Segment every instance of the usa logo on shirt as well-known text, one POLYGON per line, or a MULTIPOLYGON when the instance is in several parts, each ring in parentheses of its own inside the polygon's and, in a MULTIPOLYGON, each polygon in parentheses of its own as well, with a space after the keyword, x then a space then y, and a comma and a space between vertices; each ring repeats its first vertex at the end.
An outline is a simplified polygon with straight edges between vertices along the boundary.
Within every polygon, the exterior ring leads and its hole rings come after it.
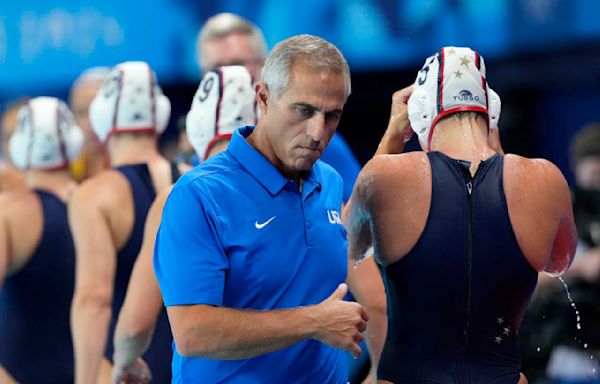
POLYGON ((342 224, 342 223, 339 212, 336 210, 328 210, 327 213, 328 219, 331 224, 342 224))

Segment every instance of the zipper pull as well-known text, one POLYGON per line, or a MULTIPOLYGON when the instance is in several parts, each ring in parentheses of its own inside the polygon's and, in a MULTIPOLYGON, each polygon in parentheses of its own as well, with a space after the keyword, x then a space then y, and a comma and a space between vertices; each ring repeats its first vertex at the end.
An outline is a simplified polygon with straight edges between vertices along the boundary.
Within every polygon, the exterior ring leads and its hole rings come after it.
POLYGON ((470 181, 466 183, 467 190, 469 195, 471 195, 472 191, 472 182, 470 181))

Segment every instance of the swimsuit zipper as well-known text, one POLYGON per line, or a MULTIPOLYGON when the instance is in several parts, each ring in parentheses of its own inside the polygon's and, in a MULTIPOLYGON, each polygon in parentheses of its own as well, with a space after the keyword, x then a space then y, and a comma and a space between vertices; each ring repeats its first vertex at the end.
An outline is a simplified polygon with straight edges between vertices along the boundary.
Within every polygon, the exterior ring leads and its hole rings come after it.
POLYGON ((471 278, 472 260, 472 187, 473 189, 472 178, 466 184, 467 194, 467 243, 467 292, 466 317, 463 338, 464 345, 467 346, 469 329, 472 286, 471 278))

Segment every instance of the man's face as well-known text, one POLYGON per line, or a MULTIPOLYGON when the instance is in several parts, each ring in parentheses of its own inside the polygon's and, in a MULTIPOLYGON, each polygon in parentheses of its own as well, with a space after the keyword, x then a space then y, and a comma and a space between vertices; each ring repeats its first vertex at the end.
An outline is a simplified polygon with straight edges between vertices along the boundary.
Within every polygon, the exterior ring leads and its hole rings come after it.
POLYGON ((80 84, 73 90, 71 95, 70 106, 76 122, 83 131, 85 138, 86 146, 99 147, 101 146, 100 141, 92 129, 89 117, 89 107, 97 92, 103 83, 99 81, 88 81, 80 84))
POLYGON ((256 86, 258 103, 261 110, 261 116, 258 124, 263 126, 264 134, 267 143, 266 148, 258 148, 282 173, 288 177, 294 178, 301 172, 309 170, 315 162, 319 159, 334 133, 341 117, 346 98, 346 83, 343 73, 336 73, 310 69, 300 60, 291 65, 288 88, 276 99, 269 95, 268 89, 264 83, 260 83, 256 86))
POLYGON ((249 35, 237 33, 233 33, 223 37, 210 39, 205 41, 201 48, 204 61, 202 64, 204 68, 210 69, 218 66, 237 65, 241 65, 246 67, 255 81, 260 79, 260 73, 265 60, 256 55, 253 49, 249 35))

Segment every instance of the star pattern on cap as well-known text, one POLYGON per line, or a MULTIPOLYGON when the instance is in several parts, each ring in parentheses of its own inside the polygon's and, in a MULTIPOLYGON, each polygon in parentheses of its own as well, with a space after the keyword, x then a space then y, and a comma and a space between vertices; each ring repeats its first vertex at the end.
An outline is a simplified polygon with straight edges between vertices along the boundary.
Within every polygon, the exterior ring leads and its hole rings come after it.
POLYGON ((461 79, 462 77, 462 72, 459 71, 461 70, 458 70, 454 72, 456 78, 461 79))
POLYGON ((500 344, 502 342, 502 338, 501 336, 497 336, 494 338, 494 342, 498 344, 500 344))
POLYGON ((503 317, 499 317, 501 318, 497 318, 497 323, 501 325, 505 322, 504 321, 503 317))
POLYGON ((455 52, 454 48, 449 48, 448 50, 448 54, 455 54, 455 52))
POLYGON ((464 65, 466 68, 470 62, 470 61, 467 57, 466 55, 461 58, 460 57, 461 64, 459 65, 464 65))
POLYGON ((508 336, 510 332, 510 327, 504 327, 503 330, 503 335, 508 336))

